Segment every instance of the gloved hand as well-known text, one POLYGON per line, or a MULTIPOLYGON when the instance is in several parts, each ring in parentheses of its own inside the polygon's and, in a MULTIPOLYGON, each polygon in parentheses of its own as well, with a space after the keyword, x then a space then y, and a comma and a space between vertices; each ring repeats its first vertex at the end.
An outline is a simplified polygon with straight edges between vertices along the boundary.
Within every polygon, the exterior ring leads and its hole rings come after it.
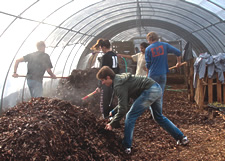
POLYGON ((108 123, 105 127, 106 130, 112 130, 112 126, 108 123))

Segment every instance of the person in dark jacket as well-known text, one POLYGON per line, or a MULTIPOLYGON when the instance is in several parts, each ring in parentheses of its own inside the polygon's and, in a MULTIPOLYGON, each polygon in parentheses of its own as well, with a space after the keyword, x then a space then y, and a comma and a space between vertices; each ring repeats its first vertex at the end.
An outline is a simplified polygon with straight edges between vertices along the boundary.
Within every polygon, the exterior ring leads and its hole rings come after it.
MULTIPOLYGON (((116 74, 119 73, 119 69, 118 60, 117 54, 116 54, 110 49, 111 45, 109 41, 110 40, 98 39, 97 43, 93 46, 99 46, 104 54, 102 57, 101 66, 107 66, 111 68, 116 74)), ((112 88, 104 85, 99 84, 98 88, 96 90, 101 92, 100 103, 100 109, 103 114, 103 118, 107 118, 108 117, 110 112, 113 108, 112 102, 113 96, 112 92, 113 92, 112 88)))
POLYGON ((123 144, 125 148, 125 152, 129 154, 131 153, 132 140, 135 123, 139 116, 146 110, 151 106, 152 111, 153 119, 177 141, 178 144, 184 145, 188 144, 189 140, 183 134, 169 119, 162 114, 162 104, 161 100, 162 94, 162 90, 159 84, 152 79, 147 77, 140 76, 136 76, 129 73, 115 74, 113 70, 106 66, 103 66, 96 75, 97 79, 101 80, 102 84, 113 87, 115 93, 118 98, 118 105, 114 108, 115 114, 111 122, 107 124, 105 128, 108 130, 112 130, 112 128, 116 128, 118 125, 120 120, 126 115, 125 122, 125 126, 123 144), (135 101, 129 109, 128 105, 128 99, 132 97, 135 101))

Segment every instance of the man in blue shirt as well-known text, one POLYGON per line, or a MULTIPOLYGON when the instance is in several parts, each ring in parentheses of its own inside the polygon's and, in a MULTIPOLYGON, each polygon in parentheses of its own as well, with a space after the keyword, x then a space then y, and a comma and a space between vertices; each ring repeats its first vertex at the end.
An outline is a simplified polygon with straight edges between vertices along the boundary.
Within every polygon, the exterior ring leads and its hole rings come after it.
POLYGON ((158 83, 159 83, 162 89, 162 92, 164 92, 165 87, 167 79, 167 73, 169 72, 168 65, 168 56, 167 58, 168 53, 174 53, 177 57, 177 62, 176 66, 179 67, 181 63, 181 53, 178 49, 167 43, 163 42, 159 42, 159 38, 157 34, 155 32, 151 32, 147 34, 147 41, 148 41, 150 45, 146 48, 145 52, 146 66, 148 70, 148 77, 152 78, 154 80, 158 83))

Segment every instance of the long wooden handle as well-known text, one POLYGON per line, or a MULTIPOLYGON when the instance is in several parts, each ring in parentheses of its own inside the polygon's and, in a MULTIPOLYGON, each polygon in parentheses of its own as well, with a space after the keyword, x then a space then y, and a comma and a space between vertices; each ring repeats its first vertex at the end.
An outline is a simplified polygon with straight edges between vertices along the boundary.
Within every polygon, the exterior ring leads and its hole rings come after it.
MULTIPOLYGON (((184 62, 179 65, 181 66, 187 64, 187 62, 184 62)), ((176 68, 178 67, 174 66, 172 67, 170 67, 169 70, 176 68)))
POLYGON ((84 100, 93 95, 97 93, 97 91, 95 91, 82 98, 82 100, 84 100))
MULTIPOLYGON (((18 75, 18 77, 28 77, 25 75, 18 75)), ((43 78, 51 78, 53 77, 47 76, 43 76, 43 78)), ((67 77, 55 77, 58 78, 69 78, 67 77)))

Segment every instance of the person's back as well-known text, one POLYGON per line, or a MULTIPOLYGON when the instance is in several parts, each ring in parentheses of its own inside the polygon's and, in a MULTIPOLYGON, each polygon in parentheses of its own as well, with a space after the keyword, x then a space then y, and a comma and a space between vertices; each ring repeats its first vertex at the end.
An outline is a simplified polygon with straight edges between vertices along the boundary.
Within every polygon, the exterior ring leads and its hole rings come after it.
POLYGON ((105 53, 102 58, 102 67, 105 66, 109 66, 117 75, 119 72, 119 68, 117 54, 116 55, 113 51, 109 51, 105 53))
MULTIPOLYGON (((98 46, 102 51, 104 54, 102 57, 101 67, 106 66, 107 66, 111 68, 115 73, 119 73, 119 68, 117 55, 112 51, 110 49, 111 44, 110 44, 109 40, 99 39, 95 45, 94 46, 94 47, 98 46)), ((100 99, 100 109, 103 115, 103 119, 104 118, 108 117, 109 113, 113 108, 112 102, 113 96, 113 91, 112 87, 107 87, 109 86, 101 85, 100 82, 96 90, 101 92, 100 99)))
POLYGON ((47 68, 52 67, 52 66, 49 55, 45 53, 39 51, 32 53, 25 56, 24 57, 24 61, 27 62, 28 62, 27 67, 28 69, 27 74, 27 78, 29 79, 36 80, 42 82, 43 76, 47 68))
MULTIPOLYGON (((179 67, 181 63, 181 52, 177 49, 171 45, 167 43, 161 42, 159 42, 159 38, 157 34, 155 32, 151 32, 147 34, 147 39, 150 44, 146 49, 145 53, 146 65, 146 66, 148 70, 148 77, 150 77, 158 83, 159 83, 161 87, 163 92, 164 92, 165 87, 167 79, 167 73, 169 72, 168 65, 168 57, 167 59, 168 53, 174 53, 177 57, 177 62, 176 66, 179 67)), ((163 96, 162 99, 163 101, 163 96)))
POLYGON ((32 97, 41 97, 43 93, 43 89, 42 82, 45 71, 47 71, 51 78, 56 79, 56 78, 55 74, 51 71, 52 65, 49 55, 45 53, 45 44, 43 41, 39 41, 41 42, 38 42, 36 46, 37 46, 38 51, 33 53, 29 54, 26 55, 21 58, 17 59, 14 66, 14 73, 12 76, 16 78, 20 75, 17 74, 17 69, 20 62, 28 62, 27 67, 27 85, 28 85, 31 96, 32 97))
POLYGON ((168 53, 173 53, 178 56, 181 54, 179 50, 167 43, 163 42, 158 42, 158 41, 153 43, 148 47, 146 49, 146 56, 145 54, 147 61, 147 67, 149 70, 149 74, 150 78, 151 76, 167 74, 169 72, 168 67, 168 53))
POLYGON ((114 89, 116 93, 124 93, 123 96, 128 95, 128 98, 131 98, 136 99, 144 90, 148 89, 151 85, 155 83, 155 81, 150 78, 142 76, 133 75, 130 73, 124 73, 120 74, 116 74, 114 81, 114 89))

